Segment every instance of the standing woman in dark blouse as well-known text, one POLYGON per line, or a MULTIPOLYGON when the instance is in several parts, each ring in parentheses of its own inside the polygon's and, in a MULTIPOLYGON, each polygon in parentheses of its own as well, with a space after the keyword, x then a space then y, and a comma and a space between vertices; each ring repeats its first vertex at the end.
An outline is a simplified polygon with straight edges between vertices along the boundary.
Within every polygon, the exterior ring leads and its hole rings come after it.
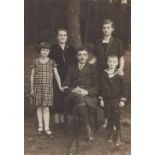
POLYGON ((118 56, 119 60, 118 72, 121 76, 122 75, 125 73, 123 72, 124 66, 124 59, 125 51, 123 47, 122 43, 119 39, 115 38, 112 35, 113 30, 114 32, 114 24, 112 20, 110 19, 106 19, 103 21, 102 28, 103 38, 100 40, 98 40, 95 46, 95 53, 94 51, 95 58, 90 62, 93 63, 97 61, 97 67, 101 70, 105 69, 107 66, 107 57, 110 55, 114 55, 118 56))
MULTIPOLYGON (((58 71, 62 82, 63 82, 69 67, 75 63, 76 59, 75 55, 76 55, 74 47, 68 45, 67 42, 68 37, 67 32, 67 30, 62 28, 57 30, 57 43, 54 45, 52 47, 51 51, 52 51, 49 56, 51 58, 56 62, 58 71)), ((54 86, 55 91, 54 96, 54 105, 52 110, 53 110, 55 122, 56 124, 63 123, 64 123, 63 107, 64 99, 64 95, 62 92, 61 93, 57 87, 56 83, 54 86)))

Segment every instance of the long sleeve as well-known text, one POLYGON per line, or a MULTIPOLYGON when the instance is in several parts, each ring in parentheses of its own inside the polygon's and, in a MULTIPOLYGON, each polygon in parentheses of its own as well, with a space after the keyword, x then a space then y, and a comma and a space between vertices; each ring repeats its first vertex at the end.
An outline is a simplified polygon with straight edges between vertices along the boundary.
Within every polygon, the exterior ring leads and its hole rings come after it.
POLYGON ((93 66, 92 73, 92 87, 89 89, 87 89, 89 95, 97 95, 98 93, 98 79, 99 75, 98 77, 98 72, 95 66, 93 66))
POLYGON ((71 66, 68 70, 67 74, 63 83, 63 86, 67 86, 70 87, 71 83, 71 66))
POLYGON ((76 55, 76 51, 74 47, 70 46, 71 50, 70 58, 71 56, 70 61, 70 65, 72 65, 76 63, 77 62, 76 55))
POLYGON ((121 84, 122 90, 121 94, 121 98, 125 98, 126 100, 127 96, 127 90, 125 81, 124 76, 120 76, 121 84))
POLYGON ((103 71, 100 77, 99 93, 100 96, 105 97, 110 97, 111 95, 111 93, 109 87, 109 79, 107 77, 106 73, 104 72, 103 71))
POLYGON ((118 56, 119 58, 125 55, 125 50, 121 41, 122 40, 118 40, 119 47, 118 48, 118 56))

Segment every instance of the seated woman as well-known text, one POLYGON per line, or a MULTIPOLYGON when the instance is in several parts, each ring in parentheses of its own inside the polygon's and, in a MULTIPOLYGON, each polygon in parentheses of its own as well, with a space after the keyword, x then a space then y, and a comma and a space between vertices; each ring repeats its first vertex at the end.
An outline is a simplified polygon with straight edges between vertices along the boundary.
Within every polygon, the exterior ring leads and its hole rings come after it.
POLYGON ((97 94, 98 94, 97 79, 98 76, 96 67, 88 63, 88 53, 87 49, 82 47, 77 50, 77 52, 76 56, 78 63, 69 68, 68 72, 63 85, 66 86, 68 86, 68 89, 67 94, 65 99, 66 103, 66 107, 70 109, 73 115, 83 120, 87 133, 89 141, 93 139, 93 136, 89 121, 89 109, 98 107, 97 106, 97 101, 98 103, 97 94))

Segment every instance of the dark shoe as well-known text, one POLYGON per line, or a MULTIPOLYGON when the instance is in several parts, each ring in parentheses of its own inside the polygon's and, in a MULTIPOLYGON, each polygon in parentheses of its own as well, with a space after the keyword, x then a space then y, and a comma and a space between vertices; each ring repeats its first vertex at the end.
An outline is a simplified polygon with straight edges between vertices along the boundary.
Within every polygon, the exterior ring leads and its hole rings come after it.
POLYGON ((120 146, 121 144, 121 139, 120 134, 117 134, 116 143, 115 144, 116 146, 120 146))
POLYGON ((118 146, 122 145, 121 144, 121 142, 120 138, 117 138, 115 145, 118 146))
POLYGON ((108 143, 113 143, 114 134, 113 130, 109 130, 108 139, 108 143))

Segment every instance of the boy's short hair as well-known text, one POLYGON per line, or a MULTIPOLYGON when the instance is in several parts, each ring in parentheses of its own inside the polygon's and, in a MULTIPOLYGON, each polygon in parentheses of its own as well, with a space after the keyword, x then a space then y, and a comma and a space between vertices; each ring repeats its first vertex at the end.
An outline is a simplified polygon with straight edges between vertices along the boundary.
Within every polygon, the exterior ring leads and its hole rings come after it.
POLYGON ((102 27, 104 24, 111 24, 112 27, 114 27, 114 23, 112 19, 108 18, 106 19, 104 19, 102 23, 102 27))
POLYGON ((76 50, 76 54, 78 54, 79 51, 86 51, 88 54, 88 48, 87 48, 83 46, 84 47, 80 47, 76 50))
POLYGON ((63 28, 58 28, 56 32, 56 34, 57 36, 60 31, 65 31, 68 35, 67 29, 63 28))
POLYGON ((118 60, 118 56, 116 55, 110 55, 107 57, 107 61, 109 58, 117 58, 118 60))
POLYGON ((51 46, 49 42, 44 41, 39 44, 40 50, 43 48, 47 49, 51 49, 51 46))

